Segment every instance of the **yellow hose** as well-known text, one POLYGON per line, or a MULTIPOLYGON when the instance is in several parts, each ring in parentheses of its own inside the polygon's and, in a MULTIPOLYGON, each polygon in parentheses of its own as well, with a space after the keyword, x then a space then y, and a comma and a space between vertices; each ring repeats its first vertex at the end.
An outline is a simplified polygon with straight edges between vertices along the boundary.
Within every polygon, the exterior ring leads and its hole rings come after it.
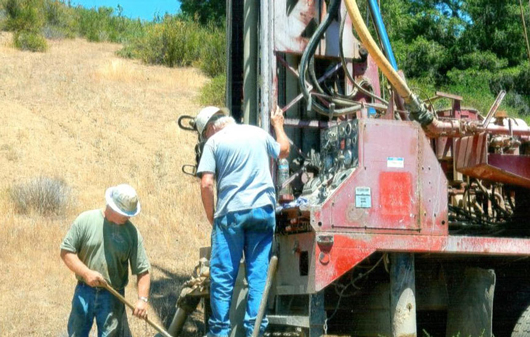
POLYGON ((412 98, 412 93, 405 82, 393 68, 376 43, 370 34, 362 18, 355 0, 345 0, 345 4, 353 24, 364 46, 368 51, 378 66, 393 86, 401 98, 402 97, 407 104, 412 98))

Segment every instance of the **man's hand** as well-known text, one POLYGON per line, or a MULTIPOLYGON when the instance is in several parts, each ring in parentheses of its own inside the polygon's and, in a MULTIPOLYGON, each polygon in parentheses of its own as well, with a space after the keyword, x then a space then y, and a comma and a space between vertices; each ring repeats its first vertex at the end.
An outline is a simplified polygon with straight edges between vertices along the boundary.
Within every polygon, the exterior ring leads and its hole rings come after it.
POLYGON ((283 112, 279 106, 277 106, 275 111, 272 112, 271 117, 271 125, 276 128, 276 127, 280 126, 283 127, 284 121, 284 117, 283 112))
POLYGON ((75 253, 62 249, 61 252, 61 257, 66 265, 71 270, 76 274, 82 277, 85 283, 92 287, 102 287, 106 285, 106 281, 101 273, 90 269, 80 260, 76 253, 75 253))
POLYGON ((107 283, 103 276, 99 272, 91 270, 88 270, 83 276, 85 283, 92 287, 104 287, 107 283))
POLYGON ((280 151, 279 158, 284 158, 288 157, 290 149, 290 144, 289 139, 285 133, 283 126, 284 122, 284 118, 282 109, 277 106, 274 112, 271 112, 271 125, 273 126, 276 136, 276 140, 280 145, 280 151))
POLYGON ((139 299, 136 303, 135 307, 133 311, 133 315, 137 317, 142 319, 146 319, 147 317, 147 313, 148 303, 141 299, 139 299))
POLYGON ((137 275, 138 300, 133 311, 133 315, 139 318, 146 319, 147 317, 147 310, 148 306, 147 299, 149 295, 150 283, 150 275, 149 271, 147 271, 137 275))

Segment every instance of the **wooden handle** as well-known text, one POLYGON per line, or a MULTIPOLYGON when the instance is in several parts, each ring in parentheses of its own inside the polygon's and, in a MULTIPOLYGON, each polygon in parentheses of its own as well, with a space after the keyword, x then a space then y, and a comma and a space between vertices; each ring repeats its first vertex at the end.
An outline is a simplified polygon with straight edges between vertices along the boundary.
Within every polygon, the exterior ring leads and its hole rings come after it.
MULTIPOLYGON (((105 283, 104 288, 106 289, 123 303, 133 310, 135 309, 135 306, 125 299, 122 295, 109 285, 109 284, 105 283)), ((149 324, 158 331, 165 337, 172 337, 165 329, 149 319, 149 317, 144 318, 148 324, 149 324)))
POLYGON ((270 260, 267 275, 266 283, 261 300, 260 305, 255 322, 252 337, 258 337, 260 330, 260 326, 266 310, 267 304, 268 295, 272 284, 272 281, 275 275, 277 268, 278 263, 278 259, 277 255, 273 255, 270 260))

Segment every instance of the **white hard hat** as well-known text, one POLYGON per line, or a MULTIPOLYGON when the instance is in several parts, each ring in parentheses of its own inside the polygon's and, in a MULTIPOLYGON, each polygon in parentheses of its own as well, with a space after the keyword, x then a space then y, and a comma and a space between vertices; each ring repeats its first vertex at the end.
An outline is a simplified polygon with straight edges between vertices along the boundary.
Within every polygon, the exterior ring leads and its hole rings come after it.
POLYGON ((228 116, 229 114, 227 109, 225 108, 220 108, 213 106, 209 106, 202 109, 201 109, 199 113, 195 119, 195 125, 197 130, 202 137, 202 135, 204 130, 206 126, 210 120, 213 116, 219 113, 225 115, 223 116, 228 116))

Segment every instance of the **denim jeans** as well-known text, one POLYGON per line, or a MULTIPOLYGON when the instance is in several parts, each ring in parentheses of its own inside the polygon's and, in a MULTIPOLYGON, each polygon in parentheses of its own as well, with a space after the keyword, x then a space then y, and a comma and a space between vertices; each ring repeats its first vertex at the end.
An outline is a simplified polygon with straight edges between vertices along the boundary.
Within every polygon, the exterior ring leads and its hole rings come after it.
MULTIPOLYGON (((68 337, 88 337, 95 317, 98 331, 98 337, 120 337, 129 336, 129 332, 124 304, 121 303, 116 297, 106 290, 102 288, 93 288, 83 283, 79 282, 75 290, 72 302, 72 308, 68 323, 68 337)), ((120 290, 120 294, 124 295, 124 290, 120 290)))
MULTIPOLYGON (((275 215, 272 205, 259 208, 229 213, 215 219, 211 239, 212 247, 210 265, 211 284, 210 289, 210 302, 212 313, 209 322, 209 337, 227 337, 230 333, 230 327, 229 312, 233 290, 243 252, 245 256, 245 268, 247 280, 249 286, 244 324, 246 336, 251 336, 265 286, 275 224, 275 215)), ((268 322, 265 317, 260 325, 260 335, 264 332, 268 322)))

